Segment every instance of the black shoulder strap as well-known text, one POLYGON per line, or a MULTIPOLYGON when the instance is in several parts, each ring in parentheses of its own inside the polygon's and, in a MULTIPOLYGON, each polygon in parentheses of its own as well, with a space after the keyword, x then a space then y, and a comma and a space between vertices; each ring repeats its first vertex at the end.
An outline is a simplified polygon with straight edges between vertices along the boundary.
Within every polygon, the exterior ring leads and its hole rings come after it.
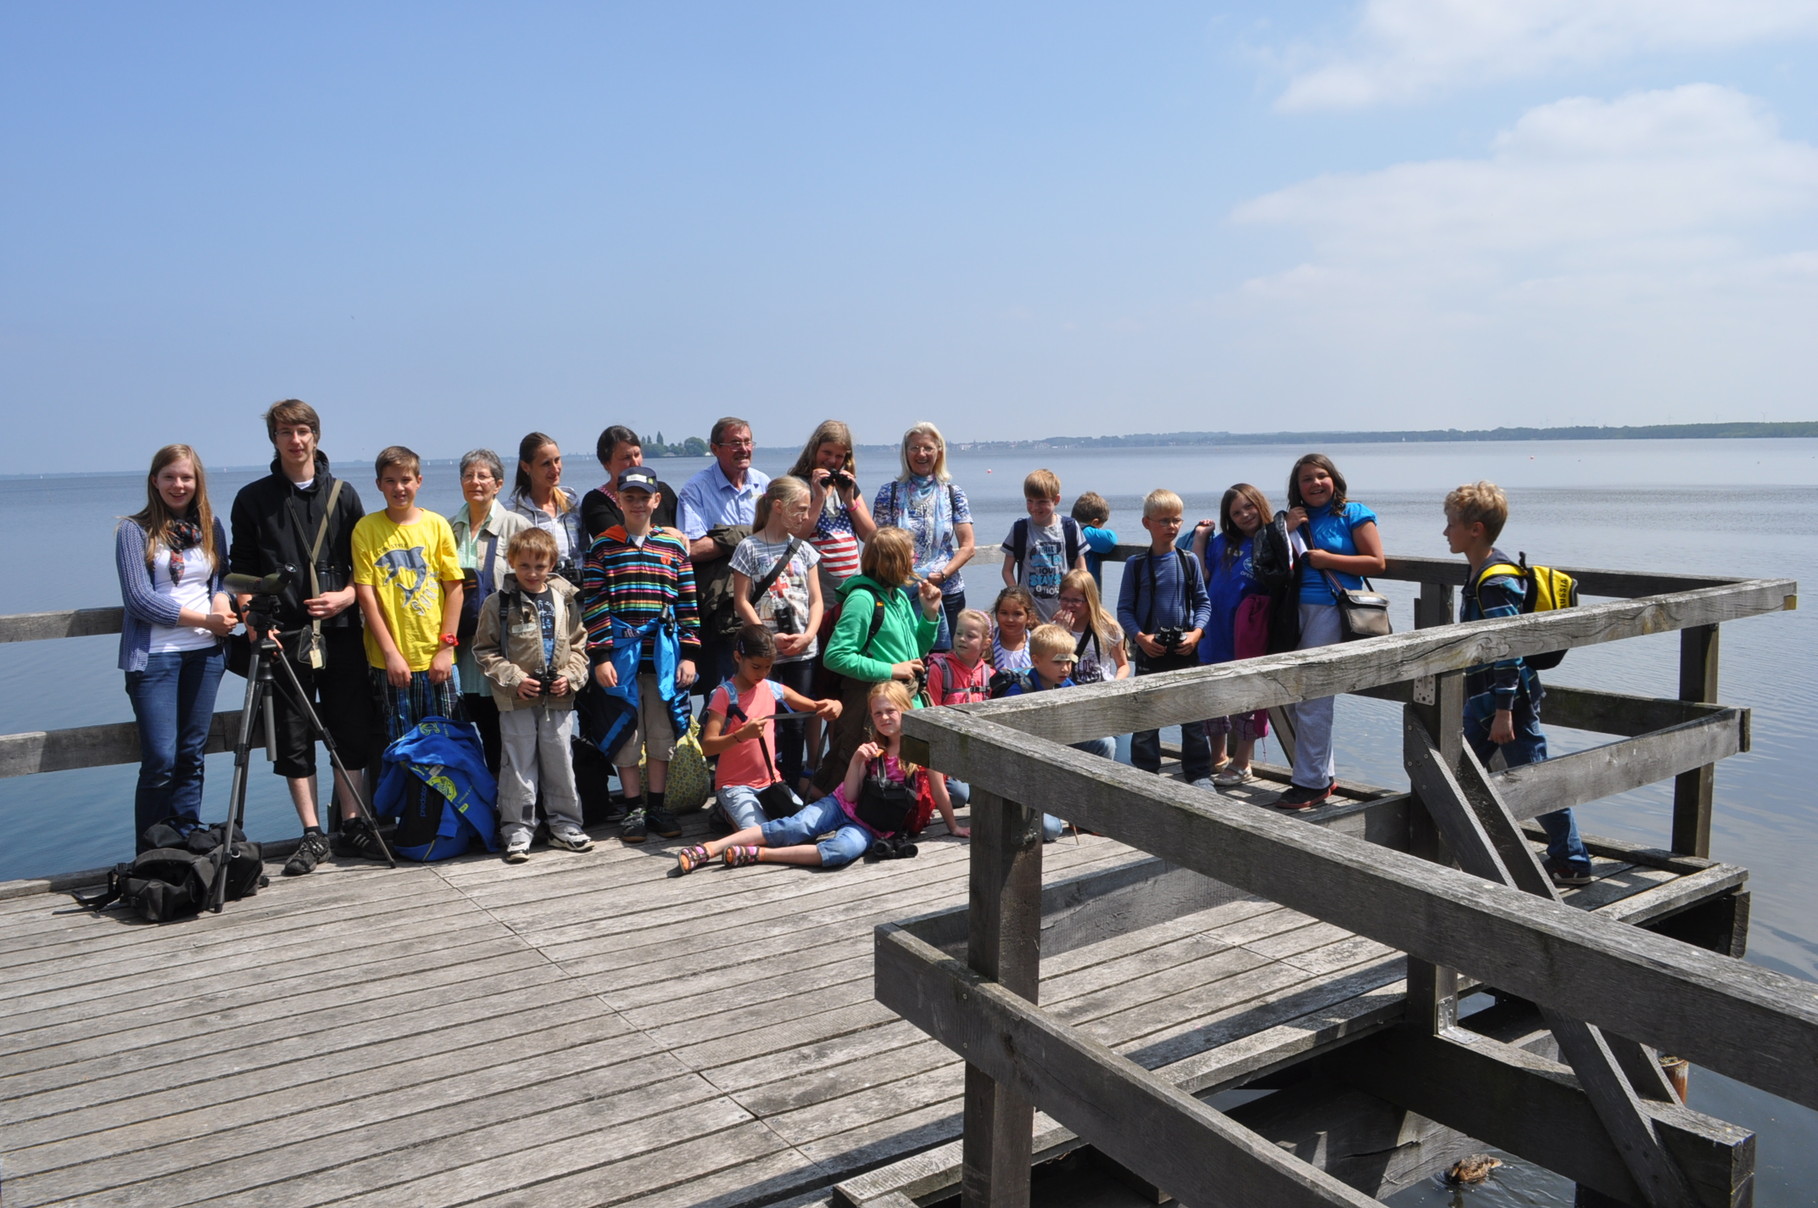
MULTIPOLYGON (((727 716, 743 722, 750 721, 749 717, 739 705, 729 683, 722 683, 718 688, 725 691, 727 704, 727 716)), ((783 780, 776 766, 764 737, 762 729, 760 727, 758 740, 765 764, 775 781, 783 780)))
POLYGON ((1081 554, 1083 543, 1083 533, 1079 522, 1071 516, 1062 516, 1062 523, 1065 545, 1065 561, 1066 569, 1071 569, 1081 554))
POLYGON ((784 572, 799 550, 802 543, 799 539, 792 536, 784 552, 766 574, 759 580, 752 584, 748 602, 755 604, 769 589, 778 577, 784 572))
POLYGON ((1013 522, 1011 535, 1012 557, 1016 570, 1015 572, 1020 581, 1022 564, 1026 555, 1028 534, 1028 519, 1020 518, 1013 522))

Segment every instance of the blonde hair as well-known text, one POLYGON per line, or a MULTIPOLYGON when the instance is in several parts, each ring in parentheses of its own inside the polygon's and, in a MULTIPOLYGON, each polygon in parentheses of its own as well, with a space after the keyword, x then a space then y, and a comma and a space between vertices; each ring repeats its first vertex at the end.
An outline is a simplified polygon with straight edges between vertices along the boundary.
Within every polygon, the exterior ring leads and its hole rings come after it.
POLYGON ((764 494, 756 501, 753 523, 754 530, 761 530, 767 526, 770 514, 775 504, 790 502, 796 499, 810 497, 810 488, 802 479, 789 475, 780 475, 770 480, 764 494))
POLYGON ((992 634, 994 625, 993 618, 984 611, 972 608, 967 608, 959 611, 954 620, 954 628, 956 632, 960 623, 969 620, 982 627, 984 637, 988 642, 992 634))
MULTIPOLYGON (((872 728, 871 703, 881 697, 889 697, 902 713, 906 714, 914 710, 914 700, 908 687, 900 681, 892 679, 875 684, 867 694, 865 732, 872 741, 878 741, 879 737, 872 728)), ((903 774, 908 777, 921 770, 919 765, 913 764, 899 756, 898 761, 903 774)))
POLYGON ((1062 578, 1059 590, 1064 592, 1071 588, 1079 591, 1086 601, 1087 613, 1085 628, 1093 633, 1101 650, 1122 641, 1122 631, 1115 619, 1104 607, 1097 582, 1089 572, 1075 569, 1068 572, 1062 578))
POLYGON ((215 545, 214 518, 207 494, 205 473, 202 461, 191 446, 178 443, 162 447, 154 455, 147 478, 147 502, 145 508, 126 519, 138 524, 146 533, 146 560, 148 565, 154 563, 158 547, 168 544, 171 527, 189 517, 175 515, 164 500, 157 486, 157 476, 168 466, 184 458, 190 460, 196 481, 190 509, 201 531, 202 548, 210 559, 219 562, 215 545))
POLYGON ((936 482, 945 483, 951 480, 947 465, 947 449, 945 440, 937 426, 930 421, 921 421, 909 428, 904 434, 901 445, 901 472, 899 480, 906 483, 913 477, 909 462, 908 450, 913 437, 920 436, 931 437, 938 447, 932 477, 936 482))
POLYGON ((1027 475, 1024 482, 1023 490, 1026 499, 1047 500, 1058 500, 1062 492, 1059 478, 1052 470, 1040 468, 1027 475))
POLYGON ((912 581, 914 574, 914 544, 912 535, 906 530, 892 526, 885 526, 877 530, 870 541, 865 544, 861 557, 861 572, 885 586, 902 586, 912 581))
POLYGON ((1495 484, 1486 480, 1481 480, 1475 483, 1461 485, 1447 494, 1444 501, 1444 509, 1447 515, 1466 524, 1483 523, 1486 539, 1493 542, 1499 537, 1507 521, 1509 510, 1506 494, 1495 484))
POLYGON ((1176 493, 1165 488, 1159 488, 1152 491, 1145 497, 1143 507, 1143 518, 1148 519, 1153 518, 1162 510, 1182 511, 1184 507, 1182 500, 1176 493))
POLYGON ((1058 623, 1050 622, 1037 626, 1029 636, 1031 658, 1048 658, 1063 654, 1071 656, 1075 648, 1075 639, 1071 632, 1058 623))

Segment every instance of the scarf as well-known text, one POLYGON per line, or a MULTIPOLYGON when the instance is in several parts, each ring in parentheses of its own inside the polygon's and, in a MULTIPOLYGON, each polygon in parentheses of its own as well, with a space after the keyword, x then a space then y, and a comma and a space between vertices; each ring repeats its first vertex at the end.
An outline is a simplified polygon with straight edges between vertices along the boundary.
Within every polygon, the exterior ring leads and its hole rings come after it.
POLYGON ((169 569, 170 578, 173 585, 181 584, 184 567, 183 550, 202 545, 202 531, 199 523, 194 519, 175 520, 169 524, 163 538, 163 543, 170 548, 169 569))

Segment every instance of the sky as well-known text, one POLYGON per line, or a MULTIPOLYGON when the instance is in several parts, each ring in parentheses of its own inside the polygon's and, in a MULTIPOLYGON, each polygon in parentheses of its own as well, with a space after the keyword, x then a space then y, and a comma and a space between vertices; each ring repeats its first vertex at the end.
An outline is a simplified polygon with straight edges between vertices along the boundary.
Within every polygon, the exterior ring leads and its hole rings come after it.
POLYGON ((749 418, 761 446, 798 445, 822 417, 846 419, 865 443, 892 443, 911 422, 933 419, 953 441, 1182 430, 1386 429, 1818 418, 1818 0, 1383 0, 1303 4, 845 3, 112 3, 12 0, 0 16, 0 474, 133 469, 167 441, 193 443, 211 464, 259 464, 271 453, 257 416, 270 401, 301 396, 323 413, 325 450, 363 457, 393 442, 437 458, 547 430, 579 459, 612 422, 680 441, 728 413, 749 418))

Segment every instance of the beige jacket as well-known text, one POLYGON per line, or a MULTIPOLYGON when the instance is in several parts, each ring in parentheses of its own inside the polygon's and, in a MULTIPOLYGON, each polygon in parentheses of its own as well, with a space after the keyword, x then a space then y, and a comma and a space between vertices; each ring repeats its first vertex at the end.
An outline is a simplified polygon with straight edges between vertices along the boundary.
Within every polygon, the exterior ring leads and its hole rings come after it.
POLYGON ((569 680, 570 691, 563 697, 546 696, 524 701, 516 695, 520 684, 543 668, 542 633, 534 601, 519 589, 515 575, 507 573, 504 587, 487 600, 479 618, 473 645, 475 659, 491 687, 493 698, 501 712, 541 705, 558 709, 571 709, 588 673, 585 633, 577 589, 560 575, 549 578, 555 615, 555 670, 569 680))

